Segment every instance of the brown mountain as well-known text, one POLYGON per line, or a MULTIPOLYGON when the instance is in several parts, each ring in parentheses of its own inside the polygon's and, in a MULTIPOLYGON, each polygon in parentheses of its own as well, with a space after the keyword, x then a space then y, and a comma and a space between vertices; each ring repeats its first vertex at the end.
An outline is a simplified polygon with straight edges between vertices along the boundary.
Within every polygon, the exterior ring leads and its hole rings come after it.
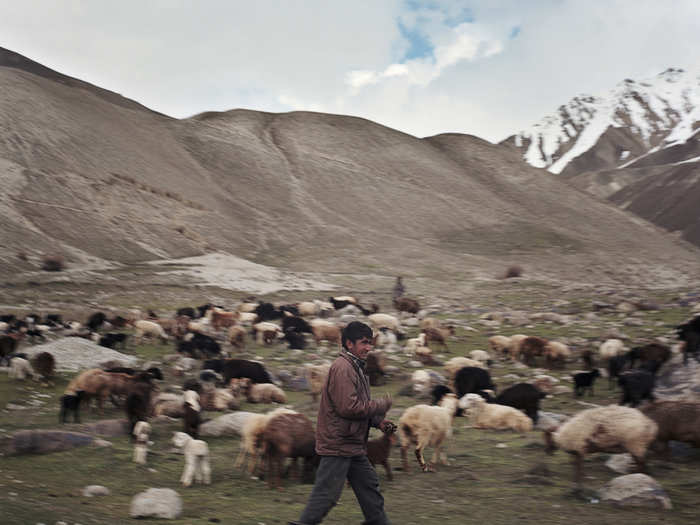
POLYGON ((93 262, 129 263, 223 251, 261 263, 297 270, 391 274, 406 271, 425 276, 494 276, 511 263, 521 264, 531 277, 597 280, 623 276, 673 282, 697 271, 698 250, 625 212, 589 196, 560 179, 526 165, 515 150, 465 135, 440 135, 422 140, 360 118, 305 112, 274 114, 244 110, 201 114, 185 120, 172 119, 98 87, 62 75, 11 52, 0 49, 0 182, 5 191, 0 194, 1 245, 0 269, 4 275, 28 268, 18 253, 31 261, 46 253, 62 253, 75 267, 93 262))

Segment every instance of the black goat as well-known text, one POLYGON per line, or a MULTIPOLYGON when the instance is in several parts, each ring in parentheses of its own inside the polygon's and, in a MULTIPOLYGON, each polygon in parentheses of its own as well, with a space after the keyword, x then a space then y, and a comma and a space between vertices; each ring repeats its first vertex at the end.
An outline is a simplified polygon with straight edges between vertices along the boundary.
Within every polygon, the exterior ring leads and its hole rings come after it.
POLYGON ((535 425, 538 421, 538 413, 541 399, 545 398, 546 394, 533 385, 528 383, 520 383, 510 386, 504 390, 496 397, 495 402, 497 404, 509 406, 521 410, 532 419, 535 425))
POLYGON ((685 366, 688 360, 688 356, 691 355, 698 361, 700 361, 699 353, 700 349, 700 316, 697 316, 687 322, 677 326, 676 329, 679 339, 685 343, 683 351, 683 362, 685 366))
POLYGON ((73 418, 75 423, 80 423, 80 418, 79 414, 81 401, 85 398, 86 394, 84 390, 79 390, 73 394, 65 394, 60 399, 60 408, 59 423, 66 423, 68 418, 69 413, 73 412, 73 418))
POLYGON ((655 384, 654 374, 651 371, 642 369, 636 369, 622 373, 618 379, 618 383, 623 391, 623 395, 619 404, 624 405, 628 404, 635 408, 643 399, 654 400, 653 391, 655 384))
POLYGON ((580 397, 584 394, 586 389, 588 389, 590 395, 593 395, 593 385, 596 378, 600 376, 600 373, 598 369, 595 369, 589 372, 582 372, 578 373, 573 376, 574 382, 575 384, 574 393, 576 397, 580 397))

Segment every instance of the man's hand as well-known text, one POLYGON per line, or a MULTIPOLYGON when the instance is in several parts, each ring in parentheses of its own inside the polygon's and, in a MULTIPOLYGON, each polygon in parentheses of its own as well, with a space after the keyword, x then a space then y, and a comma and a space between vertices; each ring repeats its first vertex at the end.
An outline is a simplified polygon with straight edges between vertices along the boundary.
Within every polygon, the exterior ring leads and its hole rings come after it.
POLYGON ((379 424, 379 429, 384 433, 394 433, 397 429, 396 425, 392 422, 388 420, 384 420, 379 424))

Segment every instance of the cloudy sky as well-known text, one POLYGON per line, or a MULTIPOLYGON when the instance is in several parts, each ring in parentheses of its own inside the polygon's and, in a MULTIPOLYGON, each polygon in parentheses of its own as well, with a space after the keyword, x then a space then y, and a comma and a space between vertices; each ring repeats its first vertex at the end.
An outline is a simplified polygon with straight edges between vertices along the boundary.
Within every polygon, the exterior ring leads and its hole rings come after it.
POLYGON ((0 45, 62 72, 120 93, 158 111, 181 119, 203 111, 243 108, 276 112, 306 110, 357 115, 421 137, 444 132, 470 133, 495 142, 530 125, 575 95, 604 93, 624 78, 644 79, 669 67, 696 68, 700 54, 700 0, 246 0, 0 0, 0 45))

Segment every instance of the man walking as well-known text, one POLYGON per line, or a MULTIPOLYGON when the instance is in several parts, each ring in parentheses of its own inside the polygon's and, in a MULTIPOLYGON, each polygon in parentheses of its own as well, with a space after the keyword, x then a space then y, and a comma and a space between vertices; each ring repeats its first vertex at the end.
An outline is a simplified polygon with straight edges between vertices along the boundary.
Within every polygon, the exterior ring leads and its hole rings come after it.
POLYGON ((342 334, 342 347, 340 355, 331 366, 321 394, 316 433, 316 452, 321 458, 311 496, 298 522, 289 522, 293 525, 315 525, 320 523, 333 506, 338 503, 346 479, 352 488, 359 503, 365 518, 364 525, 385 525, 390 523, 384 511, 384 500, 379 490, 378 476, 365 454, 370 425, 384 430, 388 422, 383 419, 392 402, 388 395, 376 401, 371 399, 368 379, 364 374, 365 359, 372 348, 372 330, 368 325, 355 321, 348 324, 342 334))

